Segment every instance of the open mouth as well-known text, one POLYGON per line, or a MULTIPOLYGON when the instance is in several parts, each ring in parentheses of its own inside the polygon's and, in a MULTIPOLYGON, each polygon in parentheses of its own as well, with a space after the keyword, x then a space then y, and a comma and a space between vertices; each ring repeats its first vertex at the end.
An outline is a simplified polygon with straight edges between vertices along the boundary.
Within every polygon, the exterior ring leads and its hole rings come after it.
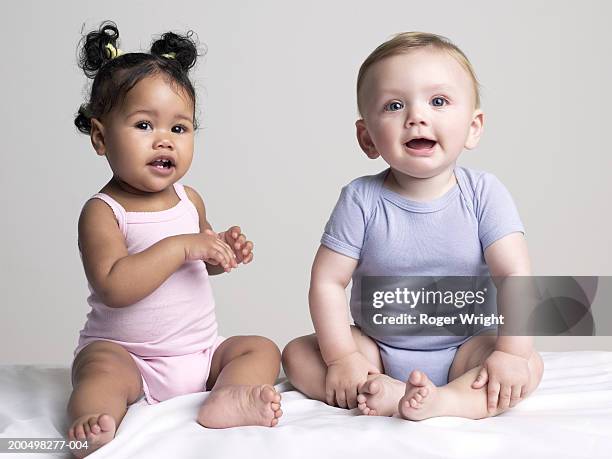
POLYGON ((437 142, 433 140, 422 138, 418 138, 411 140, 405 144, 408 148, 415 150, 428 150, 434 147, 437 142))
POLYGON ((162 169, 169 169, 173 167, 174 167, 174 163, 169 159, 158 159, 149 163, 149 165, 162 169))

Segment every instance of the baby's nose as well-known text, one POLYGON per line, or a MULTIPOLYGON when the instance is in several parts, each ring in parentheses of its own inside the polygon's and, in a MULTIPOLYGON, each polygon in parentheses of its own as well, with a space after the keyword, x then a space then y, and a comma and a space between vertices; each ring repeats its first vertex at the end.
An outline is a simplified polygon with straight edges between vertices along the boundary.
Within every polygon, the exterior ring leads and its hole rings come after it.
POLYGON ((427 119, 423 116, 419 114, 414 114, 416 115, 409 116, 406 121, 406 125, 408 126, 423 125, 427 125, 428 123, 427 119))
POLYGON ((163 137, 158 138, 155 143, 155 148, 170 149, 174 148, 172 143, 167 137, 163 136, 163 137))
POLYGON ((423 125, 428 125, 428 120, 423 111, 423 110, 418 107, 412 107, 407 111, 408 113, 406 120, 406 126, 423 125))

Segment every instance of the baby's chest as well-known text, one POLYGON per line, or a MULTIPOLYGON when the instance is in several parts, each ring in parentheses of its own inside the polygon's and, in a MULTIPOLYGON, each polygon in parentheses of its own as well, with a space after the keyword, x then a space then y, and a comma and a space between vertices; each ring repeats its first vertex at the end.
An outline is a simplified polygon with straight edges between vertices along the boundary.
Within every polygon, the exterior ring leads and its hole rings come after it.
POLYGON ((375 216, 367 229, 361 254, 361 259, 369 275, 477 275, 483 271, 484 259, 478 233, 478 223, 476 218, 464 213, 447 215, 443 211, 434 213, 402 215, 396 216, 387 214, 375 216))

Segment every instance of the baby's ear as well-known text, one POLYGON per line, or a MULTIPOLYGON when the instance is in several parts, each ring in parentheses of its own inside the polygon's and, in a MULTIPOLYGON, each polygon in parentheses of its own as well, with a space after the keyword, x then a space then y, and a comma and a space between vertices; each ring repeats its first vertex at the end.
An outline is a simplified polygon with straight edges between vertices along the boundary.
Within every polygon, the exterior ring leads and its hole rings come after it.
POLYGON ((481 109, 477 109, 474 113, 470 126, 468 136, 464 147, 467 149, 471 149, 475 148, 478 144, 483 131, 484 118, 484 114, 481 109))
POLYGON ((365 122, 362 118, 356 121, 356 133, 358 142, 360 146, 366 155, 371 159, 375 159, 379 157, 379 155, 366 127, 365 122))
POLYGON ((104 132, 104 127, 100 120, 96 118, 91 118, 91 124, 90 137, 92 145, 96 151, 98 155, 103 156, 106 154, 106 150, 104 132))

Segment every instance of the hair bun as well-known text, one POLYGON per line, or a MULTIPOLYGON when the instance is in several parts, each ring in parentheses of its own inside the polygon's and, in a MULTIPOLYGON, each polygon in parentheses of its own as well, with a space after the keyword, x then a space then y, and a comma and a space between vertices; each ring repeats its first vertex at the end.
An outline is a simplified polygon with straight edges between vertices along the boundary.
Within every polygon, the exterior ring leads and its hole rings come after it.
POLYGON ((166 58, 165 54, 169 54, 173 53, 175 59, 180 65, 182 69, 186 72, 194 66, 198 55, 196 42, 191 38, 195 33, 190 30, 185 36, 170 32, 164 33, 160 38, 152 43, 151 50, 151 54, 166 58))
POLYGON ((79 56, 79 67, 82 68, 88 78, 94 78, 101 67, 113 58, 107 47, 110 43, 116 49, 119 36, 117 25, 111 21, 104 21, 98 30, 93 31, 89 33, 83 38, 79 44, 80 49, 79 56))

